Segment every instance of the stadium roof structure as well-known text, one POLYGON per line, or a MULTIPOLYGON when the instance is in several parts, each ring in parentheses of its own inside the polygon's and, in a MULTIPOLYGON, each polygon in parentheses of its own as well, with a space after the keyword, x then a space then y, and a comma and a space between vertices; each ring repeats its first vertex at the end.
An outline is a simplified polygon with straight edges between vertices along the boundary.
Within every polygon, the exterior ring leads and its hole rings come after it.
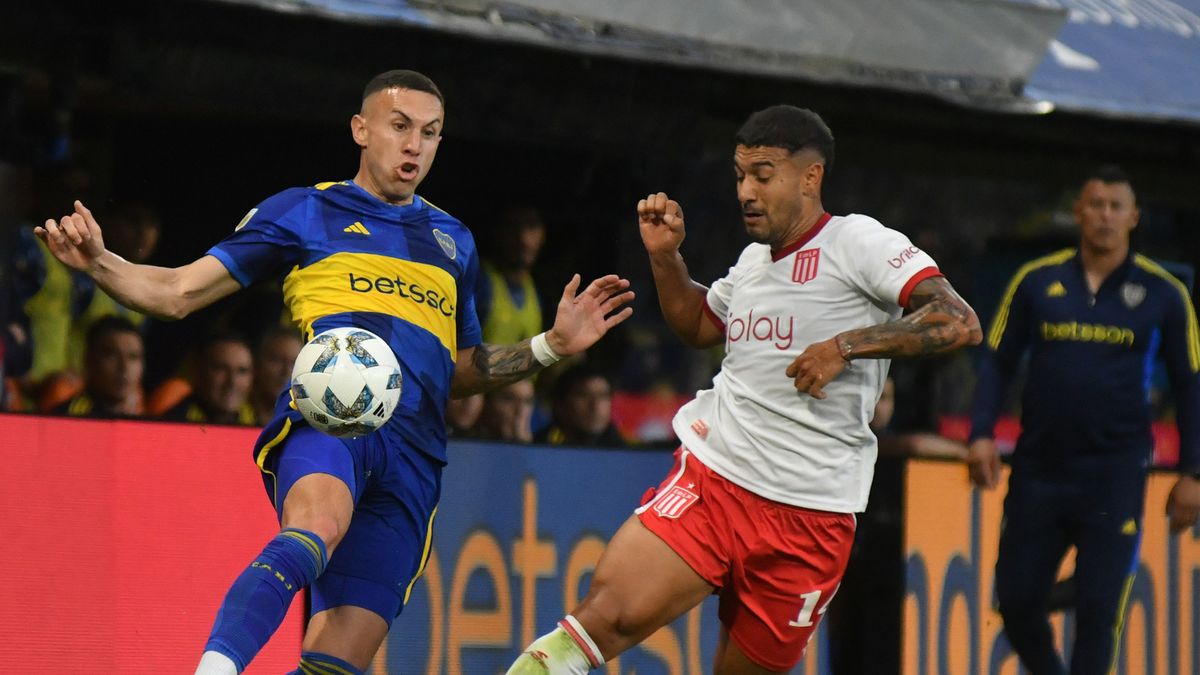
POLYGON ((880 87, 935 95, 964 104, 1021 109, 1029 103, 1020 94, 1022 82, 1039 63, 1048 43, 1065 19, 1066 11, 1001 0, 742 0, 606 0, 224 0, 283 11, 316 14, 353 22, 392 22, 497 40, 519 42, 574 52, 734 72, 795 78, 825 83, 880 87))
POLYGON ((1028 97, 1051 101, 1061 109, 1121 118, 1200 123, 1200 0, 1024 0, 1032 3, 1061 5, 1069 10, 1067 23, 1048 46, 1048 55, 1033 73, 1023 93, 1028 97))
POLYGON ((1200 122, 1200 0, 783 0, 469 0, 221 0, 230 3, 375 25, 390 23, 581 53, 853 86, 876 87, 931 95, 977 109, 1022 113, 1046 113, 1058 108, 1080 113, 1137 119, 1200 122))

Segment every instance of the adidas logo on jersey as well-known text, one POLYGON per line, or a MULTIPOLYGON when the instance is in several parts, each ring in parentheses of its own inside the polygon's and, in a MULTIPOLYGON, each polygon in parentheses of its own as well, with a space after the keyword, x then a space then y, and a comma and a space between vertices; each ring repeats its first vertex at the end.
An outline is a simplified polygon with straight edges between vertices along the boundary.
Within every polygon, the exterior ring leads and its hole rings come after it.
POLYGON ((1055 281, 1046 288, 1046 297, 1064 297, 1067 293, 1065 286, 1060 281, 1055 281))
POLYGON ((343 232, 370 236, 370 231, 360 222, 356 221, 351 225, 343 229, 343 232))

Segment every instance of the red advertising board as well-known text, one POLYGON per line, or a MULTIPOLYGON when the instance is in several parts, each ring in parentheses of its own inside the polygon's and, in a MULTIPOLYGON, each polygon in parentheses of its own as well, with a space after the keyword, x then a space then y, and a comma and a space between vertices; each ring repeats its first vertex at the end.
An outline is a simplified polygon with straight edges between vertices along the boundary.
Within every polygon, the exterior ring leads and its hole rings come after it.
MULTIPOLYGON (((145 422, 111 422, 0 415, 0 536, 6 545, 4 582, 0 588, 0 650, 0 663, 24 673, 191 673, 195 668, 218 606, 229 585, 278 528, 250 452, 257 430, 145 422)), ((301 634, 301 602, 296 602, 280 630, 246 673, 281 673, 297 667, 301 634)))

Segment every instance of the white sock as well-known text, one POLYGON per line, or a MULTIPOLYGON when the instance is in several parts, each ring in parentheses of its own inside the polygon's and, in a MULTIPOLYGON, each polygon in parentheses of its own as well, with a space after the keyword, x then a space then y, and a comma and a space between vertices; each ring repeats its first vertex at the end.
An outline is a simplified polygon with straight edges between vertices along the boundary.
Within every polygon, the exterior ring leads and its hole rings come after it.
POLYGON ((535 640, 508 670, 506 675, 584 675, 594 668, 603 665, 604 659, 594 642, 575 618, 568 615, 553 631, 535 640))
POLYGON ((205 651, 196 670, 194 675, 238 675, 238 671, 234 662, 227 656, 218 652, 212 651, 205 651))
POLYGON ((590 663, 592 668, 597 668, 603 665, 605 661, 598 647, 576 618, 568 614, 558 626, 568 632, 576 642, 590 663))

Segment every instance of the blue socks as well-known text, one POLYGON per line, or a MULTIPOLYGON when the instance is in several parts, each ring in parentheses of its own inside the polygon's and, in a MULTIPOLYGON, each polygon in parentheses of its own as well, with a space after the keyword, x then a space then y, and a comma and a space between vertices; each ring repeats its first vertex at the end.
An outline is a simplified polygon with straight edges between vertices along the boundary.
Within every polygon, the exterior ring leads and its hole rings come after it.
POLYGON ((360 671, 351 664, 336 657, 316 652, 304 651, 301 656, 299 669, 293 671, 287 675, 363 675, 364 671, 360 671))
MULTIPOLYGON (((205 650, 219 652, 233 660, 241 672, 266 643, 283 620, 294 596, 300 589, 309 585, 322 573, 327 562, 327 553, 322 539, 311 532, 289 528, 281 531, 264 549, 235 581, 226 596, 218 613, 205 650)), ((303 671, 303 660, 301 673, 341 673, 336 669, 303 671)), ((348 673, 359 674, 358 670, 350 669, 348 673)))

